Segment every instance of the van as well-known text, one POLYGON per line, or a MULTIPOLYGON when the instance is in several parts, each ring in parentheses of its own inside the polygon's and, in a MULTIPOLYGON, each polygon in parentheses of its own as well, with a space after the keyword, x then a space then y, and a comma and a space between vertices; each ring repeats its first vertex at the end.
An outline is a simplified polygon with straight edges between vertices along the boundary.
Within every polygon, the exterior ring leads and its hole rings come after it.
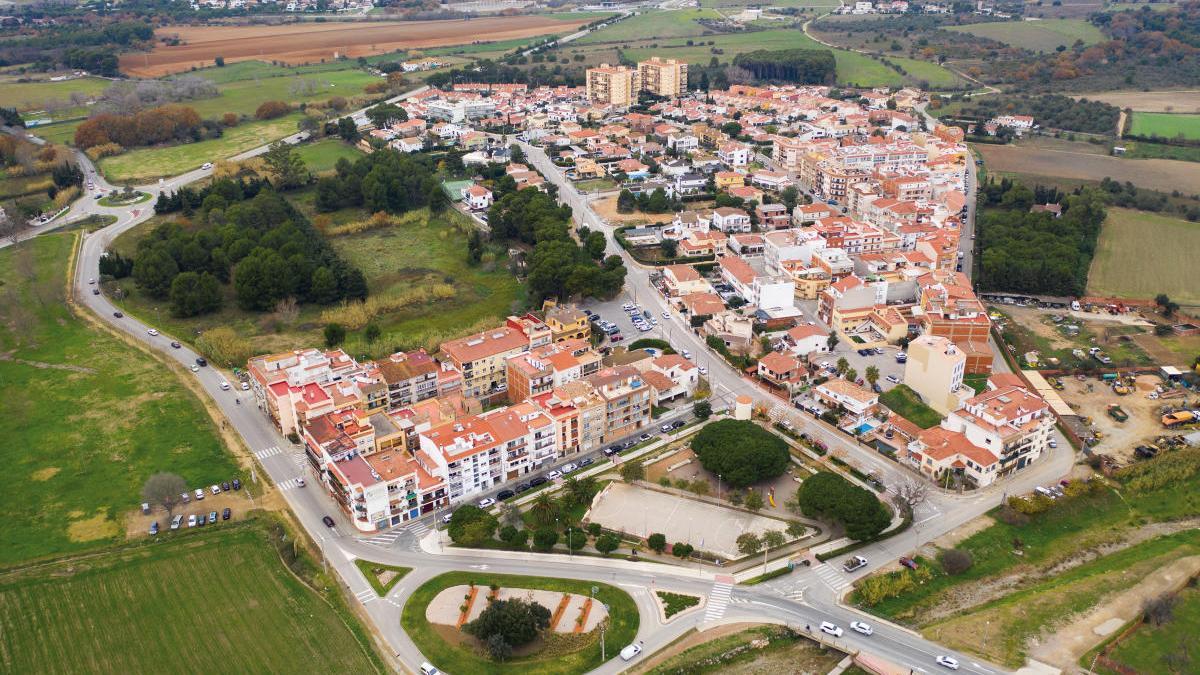
POLYGON ((1072 301, 1070 306, 1073 311, 1079 311, 1081 310, 1081 306, 1079 302, 1077 301, 1072 301))
POLYGON ((420 666, 420 672, 424 675, 439 675, 440 671, 435 667, 431 664, 427 662, 423 662, 420 666))
POLYGON ((621 658, 625 661, 630 661, 642 651, 641 645, 634 643, 636 644, 631 644, 622 649, 620 653, 621 658))
POLYGON ((1034 492, 1050 499, 1056 499, 1057 497, 1053 492, 1046 488, 1041 486, 1036 486, 1034 492))
POLYGON ((170 530, 178 530, 183 520, 183 514, 176 514, 172 519, 170 525, 170 530))

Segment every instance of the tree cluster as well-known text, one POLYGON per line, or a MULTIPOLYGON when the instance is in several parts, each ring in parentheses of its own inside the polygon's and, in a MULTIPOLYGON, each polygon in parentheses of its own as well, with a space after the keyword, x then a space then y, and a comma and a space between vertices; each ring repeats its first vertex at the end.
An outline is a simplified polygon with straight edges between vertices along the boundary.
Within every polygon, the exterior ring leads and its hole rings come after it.
POLYGON ((432 206, 431 202, 445 203, 445 195, 435 175, 435 166, 430 158, 423 154, 406 154, 391 150, 380 150, 353 162, 343 159, 337 162, 334 175, 317 179, 315 204, 317 211, 328 212, 348 207, 363 207, 370 212, 400 213, 427 206, 432 206))
POLYGON ((632 213, 636 211, 647 213, 673 213, 681 208, 681 201, 669 198, 663 188, 656 188, 651 194, 644 191, 635 196, 629 189, 622 189, 618 197, 617 205, 619 213, 632 213))
POLYGON ((141 111, 130 115, 102 114, 91 117, 77 127, 74 137, 75 144, 82 149, 112 143, 127 147, 150 145, 171 141, 196 140, 201 129, 201 119, 193 108, 175 103, 141 111))
POLYGON ((222 179, 199 191, 187 188, 159 200, 155 207, 158 214, 178 210, 194 213, 194 222, 203 226, 186 228, 175 222, 162 223, 139 243, 131 271, 137 284, 151 297, 171 300, 173 312, 179 316, 194 316, 221 308, 221 284, 233 283, 238 305, 246 310, 268 311, 286 297, 319 304, 366 298, 367 290, 364 275, 339 257, 307 220, 265 182, 247 182, 222 179))
POLYGON ((1045 128, 1109 135, 1115 131, 1121 109, 1108 103, 1084 98, 1078 99, 1059 94, 1030 96, 980 97, 970 99, 970 104, 963 107, 960 116, 988 120, 1000 115, 1028 115, 1034 117, 1035 123, 1045 128))
POLYGON ((456 544, 467 546, 477 546, 491 539, 498 526, 498 520, 490 513, 473 505, 463 505, 453 512, 448 530, 451 538, 456 544))
POLYGON ((827 519, 841 523, 848 537, 861 541, 872 538, 884 530, 890 522, 891 516, 885 506, 867 489, 854 485, 838 474, 822 470, 804 481, 796 493, 796 503, 803 514, 810 517, 827 519))
POLYGON ((707 425, 693 438, 692 448, 706 470, 722 476, 722 480, 732 487, 745 487, 766 479, 778 477, 787 469, 790 455, 785 441, 750 421, 726 419, 707 425))
POLYGON ((775 51, 759 50, 737 55, 733 62, 735 66, 748 70, 758 80, 804 84, 833 84, 836 76, 836 64, 832 51, 823 49, 788 49, 775 51))
POLYGON ((1088 271, 1102 224, 1106 217, 1104 193, 1091 188, 1084 188, 1062 199, 1062 215, 1056 219, 1051 213, 1030 213, 1036 194, 1022 184, 1005 180, 1001 191, 987 190, 988 202, 994 205, 984 210, 979 227, 981 243, 981 272, 980 287, 987 290, 1067 296, 1083 295, 1088 271))
POLYGON ((463 630, 483 642, 493 660, 504 660, 511 654, 512 648, 524 645, 532 641, 543 631, 548 628, 551 617, 550 610, 535 602, 519 598, 506 600, 495 600, 490 602, 477 619, 464 625, 463 630))

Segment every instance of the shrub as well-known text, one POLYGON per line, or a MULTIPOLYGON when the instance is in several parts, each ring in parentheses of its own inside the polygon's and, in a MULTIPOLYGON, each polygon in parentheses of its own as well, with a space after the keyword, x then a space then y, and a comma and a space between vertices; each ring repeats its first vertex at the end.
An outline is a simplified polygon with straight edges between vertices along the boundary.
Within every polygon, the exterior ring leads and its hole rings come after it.
POLYGON ((525 548, 528 543, 529 534, 527 530, 518 530, 509 544, 515 548, 525 548))
POLYGON ((543 528, 536 531, 533 538, 534 547, 541 552, 548 552, 555 546, 558 541, 558 533, 551 528, 543 528))
POLYGON ((456 544, 467 546, 478 546, 491 539, 498 525, 497 519, 487 511, 471 505, 465 505, 458 508, 453 514, 449 527, 449 535, 456 544))
POLYGON ((612 552, 619 548, 620 542, 619 538, 615 535, 610 533, 605 533, 596 539, 595 546, 597 550, 606 556, 612 552))
POLYGON ((1143 613, 1146 621, 1154 625, 1159 626, 1171 621, 1174 617, 1174 610, 1177 600, 1176 596, 1169 594, 1164 594, 1155 598, 1147 599, 1143 606, 1143 613))
POLYGON ((521 646, 530 642, 549 626, 551 615, 550 610, 535 602, 516 598, 507 600, 499 600, 488 604, 478 618, 464 625, 463 631, 481 640, 488 642, 497 637, 509 645, 521 646))
POLYGON ((956 575, 966 572, 973 565, 973 559, 971 555, 968 551, 961 549, 950 549, 942 552, 939 558, 942 568, 947 574, 956 575))
POLYGON ((664 551, 667 545, 667 541, 665 535, 660 533, 654 533, 649 536, 647 540, 647 544, 650 549, 660 554, 664 551))
POLYGON ((689 544, 682 542, 677 542, 672 545, 671 553, 676 557, 683 558, 689 557, 694 550, 694 547, 689 544))
POLYGON ((499 536, 500 540, 506 543, 511 543, 515 537, 518 531, 516 528, 511 525, 506 525, 500 529, 499 536))
POLYGON ((284 116, 290 112, 290 107, 286 102, 275 100, 263 102, 256 110, 255 117, 260 120, 265 120, 272 119, 284 116))
POLYGON ((596 522, 592 522, 587 525, 587 530, 591 536, 595 537, 600 535, 602 528, 600 524, 596 522))

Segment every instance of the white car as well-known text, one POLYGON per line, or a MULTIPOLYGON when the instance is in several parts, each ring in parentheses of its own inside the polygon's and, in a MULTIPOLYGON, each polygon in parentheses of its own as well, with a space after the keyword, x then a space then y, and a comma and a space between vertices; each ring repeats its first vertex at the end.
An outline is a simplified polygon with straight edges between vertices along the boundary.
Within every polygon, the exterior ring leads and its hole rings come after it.
POLYGON ((485 509, 493 505, 496 501, 492 498, 483 498, 478 503, 479 508, 485 509))
POLYGON ((663 311, 661 316, 665 319, 669 319, 670 317, 670 312, 668 311, 663 311))
POLYGON ((442 518, 442 522, 446 524, 448 524, 452 521, 453 513, 446 513, 442 518))
POLYGON ((203 164, 202 163, 201 170, 209 170, 213 168, 213 164, 209 162, 207 162, 203 164))
POLYGON ((220 384, 220 388, 225 391, 227 391, 231 389, 230 383, 226 382, 221 382, 220 384))
POLYGON ((631 644, 622 649, 620 653, 621 658, 625 661, 630 661, 643 651, 641 645, 634 643, 636 644, 631 644))
POLYGON ((651 317, 650 321, 651 325, 657 326, 659 323, 658 319, 655 317, 651 317))
POLYGON ((1052 448, 1057 448, 1058 444, 1056 439, 1050 439, 1048 443, 1049 447, 1052 448))
POLYGON ((156 336, 159 335, 159 331, 156 330, 158 329, 151 328, 147 330, 147 333, 152 336, 156 336))
POLYGON ((249 382, 242 382, 240 386, 241 390, 245 391, 249 391, 250 387, 248 383, 249 382))
POLYGON ((577 464, 573 463, 569 463, 564 465, 561 469, 564 474, 574 471, 578 468, 577 464))
POLYGON ((562 472, 559 470, 551 470, 547 475, 548 480, 556 480, 562 476, 562 472))
POLYGON ((940 665, 952 670, 957 670, 959 667, 957 660, 952 657, 944 655, 938 655, 936 658, 936 662, 940 665))
POLYGON ((894 375, 887 375, 886 380, 894 384, 898 384, 900 381, 898 377, 894 375))
POLYGON ((188 527, 191 528, 196 526, 197 522, 197 518, 195 514, 191 514, 188 518, 188 527))
POLYGON ((691 359, 691 353, 687 350, 681 350, 680 355, 685 359, 691 359))
POLYGON ((191 371, 194 372, 199 372, 199 366, 194 364, 190 366, 191 371))
POLYGON ((708 368, 706 367, 701 366, 700 368, 699 366, 699 373, 702 375, 707 375, 708 373, 708 368))
POLYGON ((212 494, 216 495, 220 494, 221 490, 220 486, 216 484, 213 484, 210 489, 212 494))
POLYGON ((869 636, 873 634, 873 629, 869 624, 857 621, 852 621, 849 626, 855 631, 861 634, 869 636))
POLYGON ((89 278, 88 283, 90 285, 94 285, 95 283, 95 279, 93 278, 89 278))
POLYGON ((305 481, 303 477, 297 477, 296 479, 297 483, 297 487, 304 488, 306 485, 305 481))
POLYGON ((844 630, 837 625, 830 622, 822 622, 820 626, 821 631, 835 637, 842 637, 844 630))

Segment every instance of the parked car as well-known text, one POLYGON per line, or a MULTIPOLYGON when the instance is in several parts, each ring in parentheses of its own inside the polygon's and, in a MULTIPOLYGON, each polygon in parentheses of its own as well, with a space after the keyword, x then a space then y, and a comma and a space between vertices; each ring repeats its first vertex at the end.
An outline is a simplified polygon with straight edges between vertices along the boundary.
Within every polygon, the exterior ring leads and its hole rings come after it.
POLYGON ((1053 449, 1058 447, 1058 444, 1056 439, 1050 439, 1048 443, 1048 446, 1053 449))
POLYGON ((689 351, 685 349, 680 352, 680 355, 685 359, 691 359, 691 355, 689 351))
POLYGON ((184 516, 181 514, 176 514, 172 519, 170 525, 170 530, 178 530, 183 520, 184 516))
POLYGON ((217 495, 220 494, 221 490, 220 486, 216 484, 213 484, 210 489, 213 495, 217 495))
POLYGON ((183 503, 189 503, 190 501, 190 494, 187 492, 183 492, 185 493, 181 493, 181 498, 183 503))
POLYGON ((653 437, 650 434, 646 433, 642 433, 639 437, 639 442, 644 442, 649 440, 653 437))
POLYGON ((515 496, 515 492, 510 489, 505 489, 497 493, 496 499, 502 501, 509 499, 515 496))
POLYGON ((531 487, 529 483, 520 483, 515 487, 515 491, 519 494, 529 490, 531 487))
POLYGON ((868 563, 867 559, 861 556, 853 556, 844 563, 843 568, 846 572, 852 572, 865 567, 868 563))
POLYGON ((820 630, 825 633, 835 637, 842 637, 844 630, 837 625, 830 622, 822 622, 820 625, 820 630))
POLYGON ((451 521, 453 516, 453 512, 445 514, 442 518, 442 522, 448 525, 451 521))
POLYGON ((199 372, 200 367, 194 364, 190 366, 190 370, 193 372, 199 372))
POLYGON ((544 476, 538 476, 531 480, 529 484, 531 488, 540 486, 548 482, 548 479, 544 476))
POLYGON ((332 528, 336 525, 334 521, 330 516, 326 515, 322 517, 322 521, 327 527, 332 528))
POLYGON ((958 670, 959 665, 956 659, 952 657, 944 655, 938 655, 936 658, 936 662, 940 665, 952 670, 958 670))
POLYGON ((672 427, 671 423, 665 423, 660 426, 660 432, 667 433, 671 431, 673 427, 672 427))
POLYGON ((203 500, 205 496, 203 488, 197 488, 194 492, 195 497, 197 501, 203 500))
POLYGON ((624 339, 623 336, 618 333, 610 336, 610 341, 614 343, 619 342, 620 342, 624 339))
POLYGON ((709 371, 707 367, 701 366, 698 369, 700 374, 703 375, 707 375, 709 371))
POLYGON ((636 644, 631 644, 622 649, 620 653, 621 658, 625 661, 630 661, 641 653, 642 649, 641 645, 634 643, 636 644))
POLYGON ((215 524, 218 519, 218 512, 214 510, 209 512, 208 520, 210 524, 215 524))
POLYGON ((207 523, 207 516, 203 513, 198 515, 197 520, 197 526, 205 526, 207 523))
POLYGON ((229 520, 231 516, 231 508, 227 507, 222 510, 222 520, 229 520))
POLYGON ((491 498, 485 498, 478 501, 479 508, 484 509, 488 508, 495 504, 495 499, 491 498))
POLYGON ((579 463, 580 467, 586 467, 591 465, 595 462, 594 458, 588 457, 583 459, 579 463))
POLYGON ((236 491, 241 489, 241 482, 239 478, 234 478, 232 482, 233 489, 236 491))
POLYGON ((900 381, 898 377, 894 375, 887 375, 886 380, 894 384, 898 384, 900 381))
POLYGON ((607 456, 611 456, 616 454, 620 452, 621 448, 618 446, 614 446, 603 449, 603 453, 607 456))
POLYGON ((873 634, 873 629, 869 624, 857 621, 851 621, 850 626, 853 630, 861 634, 869 636, 873 634))
POLYGON ((197 526, 197 518, 195 514, 188 515, 188 527, 191 528, 197 526))
POLYGON ((159 525, 157 521, 153 521, 149 529, 149 534, 153 536, 158 534, 159 530, 159 525))
POLYGON ((228 482, 222 482, 221 487, 222 491, 226 491, 226 492, 230 490, 230 483, 228 482))
POLYGON ((149 503, 142 503, 141 505, 142 513, 145 515, 150 515, 151 509, 149 503))
POLYGON ((556 480, 562 476, 562 471, 556 469, 551 471, 547 475, 548 480, 556 480))
POLYGON ((914 559, 907 557, 901 557, 898 562, 903 566, 910 569, 914 570, 918 569, 919 565, 914 559))
POLYGON ((561 467, 561 471, 565 474, 569 473, 578 469, 578 465, 572 462, 566 464, 561 467))

